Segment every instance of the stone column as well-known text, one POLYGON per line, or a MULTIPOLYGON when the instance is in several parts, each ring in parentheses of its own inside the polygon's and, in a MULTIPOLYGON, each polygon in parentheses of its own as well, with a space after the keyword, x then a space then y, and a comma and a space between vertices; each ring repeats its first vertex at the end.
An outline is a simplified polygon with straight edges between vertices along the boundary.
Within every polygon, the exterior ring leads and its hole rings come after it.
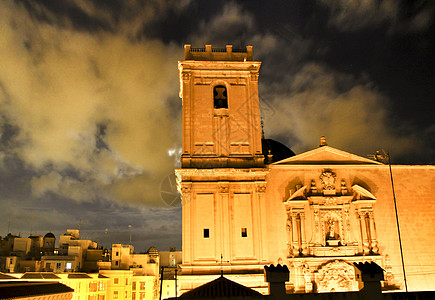
POLYGON ((339 237, 341 245, 345 245, 344 234, 344 225, 343 218, 342 218, 338 220, 339 232, 339 237))
POLYGON ((302 242, 301 240, 302 253, 305 255, 309 254, 308 253, 307 243, 306 239, 306 235, 305 218, 305 214, 306 213, 302 212, 300 214, 300 224, 301 236, 302 242))
POLYGON ((299 252, 299 248, 298 233, 298 228, 296 220, 297 216, 297 213, 293 212, 292 213, 292 228, 293 238, 292 236, 293 244, 293 252, 295 256, 298 256, 299 252))
POLYGON ((320 236, 320 226, 319 215, 319 211, 317 207, 315 207, 313 212, 314 216, 314 240, 313 242, 314 246, 319 246, 322 244, 320 236))
POLYGON ((369 252, 369 242, 367 237, 367 233, 365 223, 365 212, 363 211, 358 211, 359 217, 361 237, 362 249, 363 254, 368 254, 369 252))
POLYGON ((256 187, 256 192, 258 200, 259 206, 259 231, 260 253, 260 261, 264 262, 268 260, 268 241, 267 237, 266 208, 266 200, 265 195, 266 187, 266 183, 259 183, 256 187))
POLYGON ((226 183, 220 184, 219 189, 220 202, 221 203, 217 204, 221 206, 220 227, 221 232, 220 239, 220 252, 215 254, 221 255, 222 254, 227 261, 230 256, 230 245, 229 222, 229 203, 228 199, 229 193, 229 185, 226 181, 226 183))
POLYGON ((288 257, 293 257, 293 246, 292 232, 293 228, 292 223, 292 216, 291 212, 288 211, 287 214, 286 227, 287 237, 287 241, 288 257))
POLYGON ((379 253, 379 251, 377 239, 375 223, 374 216, 374 212, 372 211, 368 211, 370 223, 371 239, 371 246, 370 244, 371 250, 375 253, 379 253))
POLYGON ((183 236, 182 243, 183 254, 182 252, 183 260, 183 264, 190 264, 192 261, 192 256, 191 249, 193 249, 192 245, 193 241, 192 236, 192 228, 191 223, 193 222, 191 196, 191 187, 188 185, 182 184, 181 188, 180 188, 182 204, 182 232, 183 236))
POLYGON ((343 239, 344 245, 347 245, 352 243, 351 233, 350 230, 351 228, 349 216, 349 206, 347 205, 346 204, 343 210, 343 214, 344 230, 344 235, 343 239))
POLYGON ((191 70, 179 70, 182 72, 180 78, 180 91, 179 95, 183 102, 183 138, 182 136, 183 142, 183 151, 182 155, 189 155, 190 157, 192 151, 191 146, 191 135, 190 137, 191 129, 191 110, 192 108, 191 93, 192 88, 191 87, 192 83, 191 78, 191 70))

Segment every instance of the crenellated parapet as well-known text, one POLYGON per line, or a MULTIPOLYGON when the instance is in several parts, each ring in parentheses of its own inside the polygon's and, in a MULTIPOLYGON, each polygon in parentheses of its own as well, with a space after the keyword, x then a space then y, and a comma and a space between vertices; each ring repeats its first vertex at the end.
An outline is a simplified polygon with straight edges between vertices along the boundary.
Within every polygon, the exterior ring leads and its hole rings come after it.
POLYGON ((232 45, 228 45, 224 48, 212 48, 212 45, 207 45, 203 48, 194 48, 189 45, 185 45, 185 60, 193 60, 216 61, 253 61, 253 46, 248 46, 244 49, 235 49, 232 45))

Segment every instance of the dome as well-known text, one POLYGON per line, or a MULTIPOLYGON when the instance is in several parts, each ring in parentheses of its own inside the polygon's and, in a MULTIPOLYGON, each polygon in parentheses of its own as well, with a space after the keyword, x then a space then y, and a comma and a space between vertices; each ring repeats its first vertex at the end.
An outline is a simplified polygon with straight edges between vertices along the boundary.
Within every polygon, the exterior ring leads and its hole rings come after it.
POLYGON ((277 141, 270 139, 262 139, 262 150, 263 154, 265 157, 265 164, 268 164, 276 162, 284 159, 290 157, 295 156, 295 153, 293 151, 283 144, 277 141), (269 152, 269 150, 272 155, 272 160, 269 162, 267 161, 269 152))
POLYGON ((157 251, 156 247, 152 246, 148 249, 147 253, 151 255, 158 255, 158 249, 157 251))
POLYGON ((45 238, 55 238, 55 235, 52 233, 51 232, 47 233, 44 237, 45 238))

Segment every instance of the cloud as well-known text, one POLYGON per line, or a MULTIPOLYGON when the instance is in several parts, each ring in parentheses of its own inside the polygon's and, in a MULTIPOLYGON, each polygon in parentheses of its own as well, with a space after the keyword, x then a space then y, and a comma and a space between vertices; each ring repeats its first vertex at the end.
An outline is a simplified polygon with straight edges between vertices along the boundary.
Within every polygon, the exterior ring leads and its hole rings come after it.
MULTIPOLYGON (((331 66, 317 62, 312 58, 320 58, 329 51, 325 45, 305 36, 289 25, 263 32, 256 31, 257 26, 254 16, 240 5, 233 2, 225 5, 223 9, 207 22, 202 22, 199 33, 191 36, 193 41, 209 39, 224 42, 223 37, 237 42, 239 37, 243 37, 249 44, 254 45, 254 56, 263 62, 259 79, 261 105, 266 137, 275 138, 287 144, 297 153, 312 149, 318 145, 320 137, 325 135, 330 145, 350 152, 364 156, 382 148, 391 150, 397 159, 415 152, 421 145, 421 137, 410 135, 409 124, 391 125, 391 100, 377 89, 371 78, 366 74, 353 75, 336 70, 331 66), (234 32, 227 32, 229 28, 235 28, 234 32)), ((377 24, 396 17, 398 10, 397 3, 393 1, 379 3, 375 1, 342 1, 334 2, 326 1, 323 5, 330 5, 335 18, 329 21, 344 30, 353 30, 377 24)))
MULTIPOLYGON (((11 232, 29 231, 29 217, 41 234, 52 230, 57 236, 70 227, 76 227, 81 221, 83 237, 98 239, 108 246, 113 242, 128 242, 128 225, 133 224, 133 244, 142 243, 135 249, 145 249, 155 243, 160 249, 181 243, 181 207, 168 208, 171 198, 161 200, 159 189, 173 171, 175 154, 181 147, 181 102, 178 98, 178 82, 177 61, 183 57, 182 45, 161 42, 155 29, 163 25, 166 17, 183 12, 185 17, 193 18, 185 11, 190 1, 133 1, 65 0, 61 1, 1 1, 0 6, 0 178, 0 191, 3 196, 0 220, 12 216, 11 232), (149 209, 159 205, 165 208, 149 209)), ((192 30, 186 40, 195 46, 233 44, 235 48, 249 44, 254 46, 254 58, 263 61, 259 85, 266 136, 286 143, 297 153, 317 147, 320 135, 325 135, 331 146, 362 155, 368 154, 379 148, 389 149, 394 156, 414 154, 421 144, 421 137, 407 136, 409 129, 390 124, 390 113, 393 102, 382 93, 367 75, 354 75, 338 71, 333 66, 319 63, 330 50, 327 41, 314 37, 295 22, 265 28, 248 8, 230 1, 209 14, 207 19, 190 23, 192 30)), ((392 32, 421 32, 432 26, 431 10, 423 5, 405 21, 398 22, 396 1, 365 1, 366 8, 354 1, 321 1, 331 11, 329 25, 337 31, 353 32, 389 23, 392 32)), ((433 136, 433 127, 424 134, 433 136)), ((167 195, 174 196, 168 188, 167 195)))
POLYGON ((339 0, 335 1, 319 0, 319 3, 329 8, 330 14, 329 25, 334 27, 341 31, 355 31, 360 29, 379 25, 385 22, 390 22, 397 17, 399 10, 399 2, 395 0, 380 1, 374 0, 367 0, 363 1, 359 0, 339 0))
POLYGON ((397 129, 393 130, 389 122, 389 100, 375 89, 371 83, 365 78, 357 78, 330 69, 326 66, 315 63, 307 63, 292 79, 290 83, 291 93, 277 93, 270 95, 269 105, 274 108, 275 114, 271 117, 265 115, 265 132, 273 136, 285 139, 295 152, 299 153, 314 148, 321 136, 325 136, 331 146, 364 156, 382 148, 387 149, 393 149, 395 156, 405 155, 419 147, 420 142, 416 137, 400 135, 397 129))
MULTIPOLYGON (((11 2, 0 5, 1 26, 0 54, 2 67, 0 71, 0 84, 2 92, 0 111, 4 121, 18 129, 13 137, 15 145, 13 151, 35 174, 31 182, 35 196, 42 197, 48 191, 80 201, 89 201, 99 193, 115 201, 155 204, 159 204, 158 182, 173 171, 173 163, 166 152, 177 144, 178 128, 173 119, 173 104, 181 108, 180 102, 174 103, 170 98, 177 93, 177 60, 182 54, 182 48, 175 45, 166 45, 157 40, 133 39, 123 32, 101 31, 97 32, 76 30, 65 21, 61 27, 56 23, 42 22, 20 5, 11 2), (143 186, 134 190, 117 189, 119 181, 128 186, 143 186)), ((83 10, 91 15, 95 8, 91 6, 83 10)), ((83 8, 84 2, 77 2, 83 8)))
POLYGON ((222 8, 222 10, 217 13, 208 20, 203 20, 200 22, 198 31, 193 33, 189 38, 189 40, 194 46, 201 47, 206 44, 211 44, 221 48, 227 44, 231 44, 236 47, 240 45, 240 43, 247 42, 256 28, 254 16, 245 10, 239 5, 233 2, 228 2, 222 8))
POLYGON ((415 1, 407 3, 397 0, 387 0, 383 1, 371 0, 338 0, 334 1, 326 0, 318 0, 319 4, 328 8, 330 13, 329 20, 329 26, 344 32, 353 32, 359 30, 371 28, 386 24, 389 29, 388 33, 393 35, 402 34, 410 34, 423 32, 429 29, 433 22, 433 18, 435 7, 430 1, 415 1))

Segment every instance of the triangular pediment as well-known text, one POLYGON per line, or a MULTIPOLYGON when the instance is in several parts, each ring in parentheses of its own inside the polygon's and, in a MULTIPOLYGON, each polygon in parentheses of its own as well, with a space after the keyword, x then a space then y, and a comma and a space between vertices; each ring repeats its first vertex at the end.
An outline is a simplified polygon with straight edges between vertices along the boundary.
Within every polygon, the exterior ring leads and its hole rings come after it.
POLYGON ((378 165, 382 165, 382 163, 366 158, 356 155, 328 146, 324 146, 287 158, 277 162, 273 163, 273 165, 296 165, 301 164, 314 165, 323 164, 327 165, 334 164, 355 164, 378 165))

